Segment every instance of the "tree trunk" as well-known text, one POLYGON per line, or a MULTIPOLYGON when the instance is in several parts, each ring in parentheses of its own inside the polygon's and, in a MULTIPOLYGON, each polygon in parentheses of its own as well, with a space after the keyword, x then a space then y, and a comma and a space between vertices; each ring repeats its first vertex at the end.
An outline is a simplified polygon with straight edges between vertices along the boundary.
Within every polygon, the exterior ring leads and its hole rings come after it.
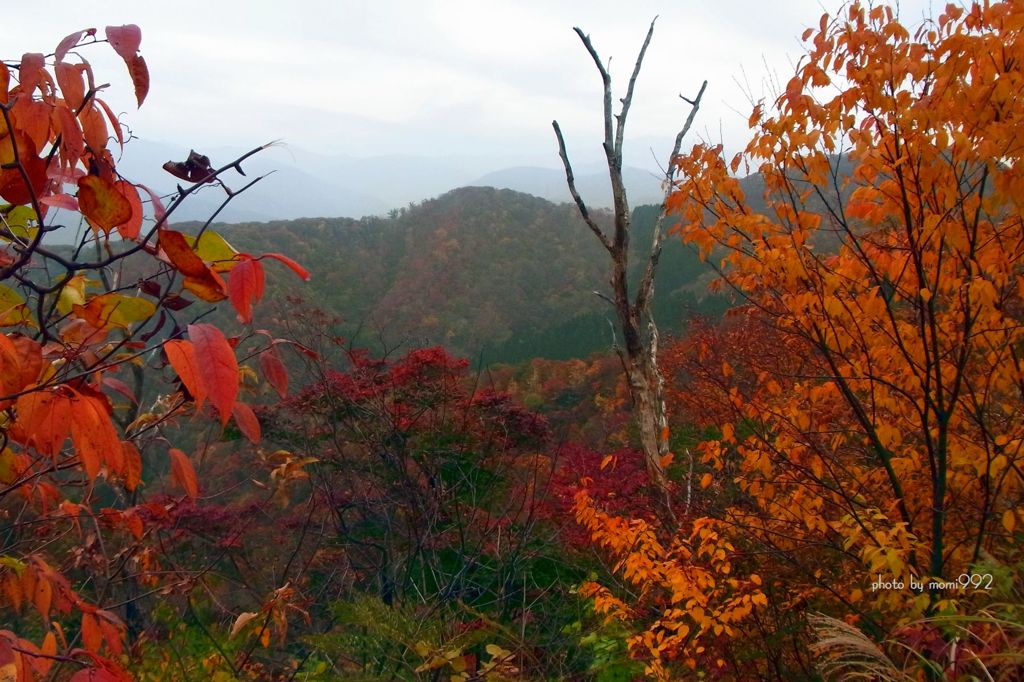
MULTIPOLYGON (((656 223, 651 247, 635 297, 630 295, 628 287, 628 252, 631 222, 630 208, 622 174, 622 147, 625 124, 636 80, 655 26, 652 21, 637 59, 618 113, 613 113, 610 75, 588 37, 578 28, 574 28, 601 75, 604 91, 604 147, 612 189, 614 208, 613 234, 608 234, 594 221, 576 187, 563 136, 556 120, 553 124, 570 192, 585 222, 608 252, 611 260, 611 297, 598 294, 614 306, 619 328, 623 336, 623 347, 615 347, 623 366, 632 402, 632 412, 638 426, 646 468, 651 481, 662 491, 667 491, 667 481, 663 461, 669 450, 669 433, 664 400, 663 381, 657 363, 658 331, 650 311, 654 290, 654 278, 664 238, 663 226, 666 210, 664 202, 656 223)), ((666 198, 672 190, 675 178, 674 158, 678 155, 682 139, 691 126, 707 84, 706 80, 694 100, 683 99, 691 105, 691 110, 677 137, 665 171, 666 198)))

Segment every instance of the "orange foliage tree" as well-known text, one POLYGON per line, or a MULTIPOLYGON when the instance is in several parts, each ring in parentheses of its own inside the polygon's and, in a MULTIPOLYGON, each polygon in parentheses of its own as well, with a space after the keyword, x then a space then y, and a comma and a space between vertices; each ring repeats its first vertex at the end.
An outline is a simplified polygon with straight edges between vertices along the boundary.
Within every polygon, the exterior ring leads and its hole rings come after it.
MULTIPOLYGON (((121 123, 103 100, 90 64, 79 53, 91 44, 107 42, 125 62, 140 106, 149 89, 148 69, 139 51, 141 32, 134 25, 73 32, 50 54, 30 53, 0 66, 0 327, 0 517, 4 528, 0 542, 0 605, 23 632, 0 628, 0 678, 26 681, 71 672, 74 680, 112 680, 128 678, 119 660, 125 650, 125 628, 119 613, 130 604, 121 587, 145 579, 148 520, 167 514, 165 504, 144 503, 141 494, 143 467, 168 467, 187 496, 195 498, 202 488, 187 454, 162 442, 163 426, 186 410, 212 404, 222 425, 233 418, 242 432, 256 441, 260 427, 251 409, 239 400, 239 366, 234 348, 239 341, 182 310, 196 302, 230 301, 246 324, 263 290, 263 258, 239 253, 208 228, 193 236, 169 228, 174 210, 201 186, 220 185, 226 190, 225 203, 238 193, 226 188, 220 177, 259 149, 217 170, 200 154, 164 167, 184 182, 166 204, 152 192, 119 176, 114 158, 125 145, 121 123), (144 377, 158 377, 168 362, 179 377, 152 412, 138 404, 144 377), (9 609, 24 614, 15 622, 9 609)), ((305 278, 305 270, 285 257, 269 253, 305 278)))
MULTIPOLYGON (((744 152, 727 161, 720 146, 700 145, 676 161, 684 178, 669 202, 682 219, 678 232, 720 266, 720 283, 746 301, 740 316, 749 336, 772 346, 723 358, 720 344, 692 349, 704 370, 696 381, 715 399, 717 437, 700 443, 705 484, 728 498, 707 518, 689 519, 683 531, 648 527, 647 522, 606 517, 581 492, 577 512, 599 541, 620 558, 623 572, 655 608, 649 612, 593 589, 609 612, 640 619, 645 629, 631 642, 657 675, 668 675, 672 662, 730 650, 711 641, 731 627, 750 636, 762 621, 736 607, 743 585, 729 582, 757 565, 775 611, 810 606, 857 624, 876 639, 900 639, 916 650, 930 673, 960 674, 1015 647, 1001 631, 980 624, 958 634, 934 627, 934 619, 984 608, 1014 580, 992 566, 1019 561, 1024 430, 1024 228, 1021 124, 1024 117, 1024 3, 1013 1, 948 7, 913 33, 900 24, 891 8, 853 3, 839 17, 823 16, 819 26, 804 33, 809 53, 772 107, 758 105, 750 119, 754 134, 744 152), (764 204, 749 202, 734 174, 742 168, 756 170, 765 182, 764 204)), ((738 663, 717 653, 704 663, 725 668, 738 663)), ((750 603, 766 603, 759 590, 750 592, 750 603)), ((768 673, 748 668, 742 676, 768 673)))

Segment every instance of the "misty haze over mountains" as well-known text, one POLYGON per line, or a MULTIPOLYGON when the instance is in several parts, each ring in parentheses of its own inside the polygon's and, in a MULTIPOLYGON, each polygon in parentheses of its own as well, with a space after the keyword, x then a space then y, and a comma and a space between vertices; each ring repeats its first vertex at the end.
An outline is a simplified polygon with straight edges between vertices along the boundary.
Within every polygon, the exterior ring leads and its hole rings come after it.
MULTIPOLYGON (((231 202, 217 217, 218 222, 250 222, 315 217, 359 217, 384 214, 461 187, 488 186, 527 193, 557 203, 571 201, 562 169, 554 152, 548 160, 535 155, 516 158, 489 156, 464 156, 428 157, 414 154, 360 157, 320 155, 287 145, 275 145, 260 152, 242 165, 246 178, 231 171, 222 177, 229 188, 237 190, 256 177, 266 176, 255 186, 231 202)), ((162 169, 163 162, 184 160, 190 149, 136 138, 127 145, 119 167, 124 176, 164 194, 172 192, 178 180, 162 169)), ((606 167, 598 154, 579 154, 573 159, 577 185, 586 202, 594 208, 611 206, 611 192, 606 167)), ((632 205, 661 202, 661 189, 657 166, 649 160, 650 169, 631 166, 623 169, 632 205)), ((212 186, 197 193, 175 212, 175 220, 207 220, 226 198, 222 190, 212 186)), ((209 156, 214 167, 225 165, 248 150, 224 148, 195 150, 209 156)))

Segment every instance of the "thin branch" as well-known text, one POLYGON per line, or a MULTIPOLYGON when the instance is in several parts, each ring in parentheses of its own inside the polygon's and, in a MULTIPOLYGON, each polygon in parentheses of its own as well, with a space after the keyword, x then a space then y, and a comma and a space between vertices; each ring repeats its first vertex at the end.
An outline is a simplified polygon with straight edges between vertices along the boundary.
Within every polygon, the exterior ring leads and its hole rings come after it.
POLYGON ((708 82, 704 80, 696 97, 690 100, 680 95, 683 100, 691 104, 691 109, 682 127, 676 137, 673 149, 665 171, 665 197, 655 224, 652 244, 648 260, 645 266, 644 273, 639 284, 635 307, 643 313, 654 296, 654 278, 664 239, 664 220, 667 215, 667 203, 669 196, 672 192, 676 169, 675 159, 679 154, 683 139, 690 129, 697 113, 708 82))
POLYGON ((640 73, 644 57, 653 35, 654 28, 658 17, 656 15, 651 23, 643 44, 640 50, 632 73, 628 83, 626 95, 621 101, 621 109, 617 118, 617 123, 614 146, 615 158, 621 169, 622 157, 622 148, 626 118, 632 101, 635 83, 640 73))
POLYGON ((553 120, 552 125, 556 134, 559 150, 559 154, 565 170, 568 187, 584 221, 608 251, 612 251, 613 245, 591 216, 584 202, 577 189, 571 164, 567 154, 564 139, 557 120, 553 120))
POLYGON ((602 78, 603 88, 604 132, 604 143, 606 154, 610 157, 614 149, 614 141, 612 131, 612 110, 611 79, 610 74, 597 53, 589 37, 578 26, 573 29, 580 38, 595 64, 602 78))

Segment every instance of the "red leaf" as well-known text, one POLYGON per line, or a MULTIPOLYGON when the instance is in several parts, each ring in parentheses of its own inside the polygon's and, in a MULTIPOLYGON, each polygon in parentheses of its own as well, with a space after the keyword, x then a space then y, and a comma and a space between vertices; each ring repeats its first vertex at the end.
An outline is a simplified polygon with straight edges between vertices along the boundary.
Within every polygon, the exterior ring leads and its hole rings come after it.
POLYGON ((36 382, 43 368, 42 347, 37 341, 20 335, 9 336, 17 352, 19 366, 21 375, 18 390, 36 382))
POLYGON ((261 438, 261 429, 258 419, 250 407, 246 404, 240 401, 235 403, 233 410, 233 414, 236 424, 249 441, 255 444, 259 442, 261 438))
POLYGON ((266 379, 274 388, 282 399, 286 396, 289 382, 289 377, 285 366, 273 348, 261 353, 259 357, 260 366, 266 379))
POLYGON ((190 498, 195 499, 198 495, 198 485, 196 473, 190 461, 185 453, 178 449, 174 448, 170 448, 169 453, 171 460, 171 471, 174 481, 183 488, 186 493, 190 498))
POLYGON ((83 37, 88 36, 94 36, 96 32, 96 28, 90 28, 70 34, 61 40, 56 49, 54 54, 55 60, 58 64, 62 62, 68 51, 79 44, 83 37))
POLYGON ((108 25, 105 29, 105 35, 111 46, 119 56, 126 61, 126 62, 137 54, 141 43, 141 29, 136 25, 132 24, 128 24, 116 27, 108 25))
POLYGON ((23 93, 30 97, 40 81, 45 65, 45 59, 43 54, 39 53, 25 53, 22 57, 19 69, 19 80, 23 93))
POLYGON ((238 312, 239 320, 245 324, 252 322, 252 306, 262 298, 264 291, 264 271, 261 263, 244 254, 240 254, 238 262, 231 271, 227 285, 229 300, 238 312))
MULTIPOLYGON (((18 350, 12 340, 7 335, 0 335, 0 394, 11 394, 19 391, 27 384, 23 380, 22 370, 18 350)), ((5 408, 7 400, 3 402, 5 408)))
POLYGON ((79 189, 78 194, 79 204, 82 212, 92 226, 107 233, 116 226, 129 222, 133 215, 132 205, 115 184, 99 176, 93 175, 87 175, 80 179, 78 185, 79 189))
POLYGON ((293 260, 281 254, 275 253, 268 253, 260 257, 263 258, 271 258, 280 261, 292 270, 297 275, 307 282, 311 277, 309 272, 303 267, 293 260))
POLYGON ((100 380, 102 384, 112 389, 127 398, 130 402, 134 403, 138 402, 131 388, 123 381, 115 377, 105 376, 100 380))
POLYGON ((29 135, 23 131, 15 129, 14 134, 0 137, 0 165, 15 164, 15 150, 17 154, 17 159, 29 180, 28 187, 19 168, 13 167, 0 170, 0 197, 14 205, 29 204, 33 198, 39 197, 47 181, 46 162, 36 154, 34 143, 29 135))
POLYGON ((184 340, 172 340, 166 342, 163 347, 171 365, 194 400, 197 410, 201 408, 207 396, 207 391, 196 356, 195 349, 191 341, 184 340))
POLYGON ((152 190, 148 186, 140 184, 139 187, 146 191, 150 198, 152 208, 154 214, 154 218, 158 223, 162 222, 166 214, 166 210, 160 197, 152 190))
POLYGON ((222 426, 226 424, 232 413, 239 387, 238 365, 232 347, 219 329, 213 325, 200 323, 188 325, 188 334, 195 348, 196 360, 209 397, 220 414, 222 426))
POLYGON ((39 202, 45 205, 77 212, 80 210, 78 200, 73 196, 66 194, 55 194, 49 196, 40 198, 39 202))

